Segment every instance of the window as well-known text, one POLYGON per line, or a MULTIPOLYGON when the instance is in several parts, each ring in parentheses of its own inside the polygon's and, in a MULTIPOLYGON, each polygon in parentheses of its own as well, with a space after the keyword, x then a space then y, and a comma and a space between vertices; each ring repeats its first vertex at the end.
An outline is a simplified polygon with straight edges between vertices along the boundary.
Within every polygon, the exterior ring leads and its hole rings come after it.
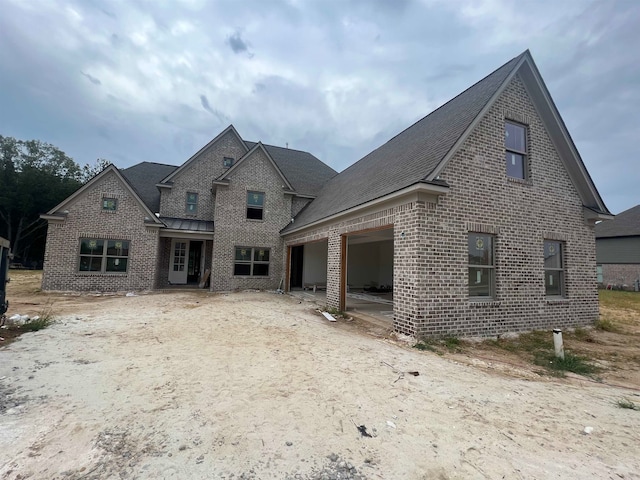
POLYGON ((79 271, 84 272, 113 273, 126 273, 128 264, 129 241, 125 240, 108 240, 102 239, 80 238, 79 271))
POLYGON ((564 251, 563 242, 544 240, 544 260, 545 282, 545 290, 547 296, 565 296, 564 273, 564 251))
POLYGON ((597 283, 602 284, 603 282, 603 266, 601 265, 597 265, 597 283))
POLYGON ((495 284, 494 237, 488 234, 474 233, 469 233, 468 240, 468 253, 469 297, 490 298, 494 296, 495 284))
POLYGON ((270 250, 257 247, 236 247, 235 252, 234 275, 239 276, 269 276, 269 262, 270 250))
POLYGON ((226 168, 230 168, 232 165, 233 167, 234 159, 230 157, 224 157, 223 160, 223 166, 226 168))
POLYGON ((113 212, 117 210, 117 198, 103 197, 102 200, 102 210, 104 211, 108 211, 113 212))
POLYGON ((186 213, 195 215, 197 213, 198 197, 198 193, 191 192, 187 192, 186 201, 186 213))
POLYGON ((248 191, 247 194, 247 219, 258 220, 263 220, 264 192, 248 191))
POLYGON ((505 122, 505 137, 506 159, 506 172, 509 177, 523 179, 527 179, 526 144, 526 128, 525 126, 509 122, 505 122))

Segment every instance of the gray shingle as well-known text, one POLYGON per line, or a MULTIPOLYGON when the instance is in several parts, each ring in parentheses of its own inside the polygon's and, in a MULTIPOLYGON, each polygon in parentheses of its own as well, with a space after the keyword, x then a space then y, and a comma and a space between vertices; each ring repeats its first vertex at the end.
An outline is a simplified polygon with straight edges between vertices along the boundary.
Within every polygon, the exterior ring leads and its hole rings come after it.
POLYGON ((600 238, 626 236, 640 236, 640 205, 637 205, 615 216, 614 220, 600 222, 595 227, 596 238, 600 238))
POLYGON ((120 171, 150 210, 155 213, 159 212, 160 192, 155 185, 178 168, 177 166, 148 162, 142 162, 138 164, 120 171))
POLYGON ((306 225, 400 190, 424 179, 435 170, 438 165, 509 76, 524 54, 510 61, 448 102, 414 124, 330 180, 320 191, 317 198, 295 218, 295 222, 285 228, 283 232, 306 225))
MULTIPOLYGON (((337 175, 337 172, 314 156, 308 152, 269 145, 263 145, 283 174, 294 188, 297 193, 308 195, 316 195, 327 181, 337 175)), ((249 149, 253 148, 257 142, 244 141, 249 149)))

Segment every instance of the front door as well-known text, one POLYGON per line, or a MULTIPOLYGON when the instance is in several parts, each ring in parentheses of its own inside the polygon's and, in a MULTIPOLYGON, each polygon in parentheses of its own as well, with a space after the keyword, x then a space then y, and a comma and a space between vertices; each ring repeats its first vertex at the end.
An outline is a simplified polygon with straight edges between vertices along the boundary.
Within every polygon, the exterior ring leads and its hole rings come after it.
POLYGON ((197 283, 200 281, 202 262, 202 253, 203 241, 190 241, 189 245, 188 260, 188 269, 187 282, 191 284, 192 283, 197 283))
POLYGON ((189 243, 189 241, 184 239, 172 239, 171 248, 171 254, 168 279, 170 284, 186 284, 188 271, 187 268, 187 258, 189 243))

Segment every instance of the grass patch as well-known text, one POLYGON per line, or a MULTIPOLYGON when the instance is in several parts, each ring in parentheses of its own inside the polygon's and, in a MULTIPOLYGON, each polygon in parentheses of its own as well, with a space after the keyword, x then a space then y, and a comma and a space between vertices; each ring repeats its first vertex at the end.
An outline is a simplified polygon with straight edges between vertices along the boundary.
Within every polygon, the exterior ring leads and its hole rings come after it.
POLYGON ((453 336, 447 336, 439 338, 423 338, 413 346, 418 350, 435 352, 441 355, 447 351, 453 353, 462 352, 464 342, 457 337, 453 336))
POLYGON ((596 329, 602 331, 615 333, 620 331, 619 327, 612 322, 611 320, 607 319, 599 319, 596 323, 596 329))
POLYGON ((343 312, 338 309, 334 307, 325 306, 324 311, 334 316, 344 316, 344 312, 343 312))
POLYGON ((541 351, 553 350, 553 339, 550 332, 542 331, 534 331, 521 334, 516 338, 500 338, 488 341, 495 346, 504 350, 514 353, 522 352, 533 353, 541 351))
POLYGON ((560 372, 572 372, 581 375, 591 375, 600 371, 600 369, 594 365, 590 364, 584 357, 565 352, 565 358, 563 359, 557 357, 553 354, 545 354, 540 352, 534 356, 534 364, 545 367, 553 371, 560 372))
POLYGON ((569 335, 572 335, 575 339, 579 341, 592 343, 594 340, 589 331, 585 329, 581 328, 575 328, 573 332, 569 332, 569 335))
POLYGON ((617 401, 617 406, 620 408, 640 411, 640 406, 635 404, 634 402, 625 398, 621 399, 617 401))
POLYGON ((640 293, 636 292, 605 290, 599 290, 599 300, 601 305, 609 308, 626 309, 640 313, 640 293))

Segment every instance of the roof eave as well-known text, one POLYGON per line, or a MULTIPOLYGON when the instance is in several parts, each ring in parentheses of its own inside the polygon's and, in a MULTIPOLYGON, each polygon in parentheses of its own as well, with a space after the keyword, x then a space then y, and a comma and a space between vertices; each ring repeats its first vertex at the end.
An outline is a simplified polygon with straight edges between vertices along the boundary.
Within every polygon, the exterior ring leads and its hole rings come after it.
POLYGON ((334 221, 344 216, 356 214, 361 211, 389 202, 402 200, 404 197, 415 196, 422 194, 439 196, 447 194, 449 190, 449 186, 443 181, 431 182, 422 180, 399 190, 377 198, 359 205, 307 224, 305 224, 299 227, 295 227, 285 231, 290 225, 281 230, 281 235, 285 236, 320 225, 334 221))

